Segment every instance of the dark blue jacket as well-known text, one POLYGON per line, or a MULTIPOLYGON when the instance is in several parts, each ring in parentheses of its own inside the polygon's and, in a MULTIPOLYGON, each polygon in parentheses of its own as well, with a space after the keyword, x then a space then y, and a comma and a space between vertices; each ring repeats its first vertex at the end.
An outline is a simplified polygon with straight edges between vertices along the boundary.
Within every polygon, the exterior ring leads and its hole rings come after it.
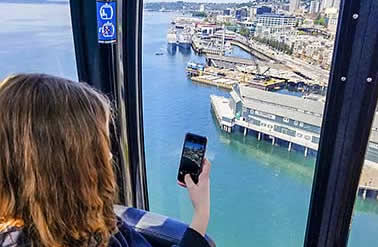
MULTIPOLYGON (((153 247, 148 243, 144 237, 126 224, 126 223, 119 219, 118 224, 118 232, 114 234, 111 238, 109 242, 109 247, 153 247)), ((3 232, 0 232, 0 247, 27 247, 31 246, 29 241, 23 232, 21 228, 10 228, 3 232)), ((194 230, 189 227, 185 233, 183 238, 177 247, 209 247, 208 243, 203 236, 194 230)), ((96 246, 95 242, 92 246, 96 246)))

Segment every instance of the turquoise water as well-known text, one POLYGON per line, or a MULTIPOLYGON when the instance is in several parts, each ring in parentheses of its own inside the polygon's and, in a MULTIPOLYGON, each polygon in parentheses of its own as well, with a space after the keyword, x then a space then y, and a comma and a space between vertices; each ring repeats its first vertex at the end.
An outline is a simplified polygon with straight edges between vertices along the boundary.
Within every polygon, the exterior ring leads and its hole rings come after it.
MULTIPOLYGON (((177 166, 179 161, 184 135, 188 131, 208 136, 208 146, 207 157, 213 163, 211 180, 212 192, 212 215, 209 229, 209 233, 220 247, 233 246, 257 246, 270 247, 303 245, 315 161, 315 157, 305 158, 301 152, 287 152, 286 148, 271 145, 267 142, 259 142, 252 136, 245 137, 240 133, 227 134, 220 131, 211 112, 209 98, 209 94, 228 95, 225 91, 191 82, 185 75, 185 67, 188 61, 204 62, 203 57, 196 56, 193 52, 189 54, 178 51, 174 54, 167 53, 163 56, 154 56, 155 51, 164 50, 166 46, 166 32, 173 14, 145 12, 144 20, 143 71, 143 92, 146 154, 151 210, 190 222, 192 210, 185 190, 176 185, 177 166)), ((357 201, 349 246, 366 246, 374 241, 378 231, 378 203, 369 201, 357 201)), ((235 49, 234 54, 246 58, 250 57, 239 49, 235 49)))
MULTIPOLYGON (((226 91, 193 83, 185 77, 185 66, 188 61, 203 62, 203 58, 191 53, 164 54, 163 56, 154 56, 155 52, 166 49, 166 31, 173 14, 153 13, 146 12, 144 17, 143 74, 143 90, 145 137, 148 179, 151 210, 190 222, 192 210, 186 191, 176 185, 177 170, 184 134, 189 131, 208 136, 209 141, 207 155, 213 165, 211 177, 212 195, 212 215, 209 229, 209 233, 220 247, 234 246, 289 247, 302 245, 304 237, 315 158, 304 159, 302 152, 287 152, 285 148, 273 146, 266 142, 259 142, 252 136, 244 137, 241 133, 227 134, 220 131, 210 109, 209 94, 228 95, 226 91)), ((0 58, 0 77, 16 72, 45 72, 76 79, 76 74, 74 54, 68 6, 60 4, 18 4, 0 3, 0 10, 4 10, 0 16, 0 58)), ((350 246, 367 246, 374 242, 378 232, 378 203, 358 200, 352 227, 350 246)), ((246 55, 241 50, 235 50, 235 54, 246 55)))

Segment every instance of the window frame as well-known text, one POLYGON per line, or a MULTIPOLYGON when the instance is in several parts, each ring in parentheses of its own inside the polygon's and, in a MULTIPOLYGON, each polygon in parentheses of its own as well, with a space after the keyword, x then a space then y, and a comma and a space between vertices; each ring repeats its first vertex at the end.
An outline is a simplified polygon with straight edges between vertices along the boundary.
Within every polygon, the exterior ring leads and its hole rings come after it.
MULTIPOLYGON (((326 103, 320 137, 304 245, 306 247, 321 247, 346 246, 352 213, 362 167, 378 96, 377 78, 378 72, 378 52, 377 30, 378 22, 378 1, 341 0, 339 14, 339 22, 336 38, 326 103), (361 129, 358 134, 352 132, 351 129, 361 129), (371 82, 367 83, 367 78, 371 78, 371 82), (359 150, 351 153, 350 150, 359 150)), ((118 145, 117 159, 119 168, 118 181, 121 189, 120 202, 125 205, 148 209, 148 199, 144 147, 142 103, 142 73, 141 54, 143 1, 114 0, 118 3, 118 44, 97 44, 96 15, 95 1, 84 1, 70 0, 78 72, 80 81, 86 81, 108 94, 114 99, 118 114, 116 120, 119 127, 113 137, 113 144, 118 145)))

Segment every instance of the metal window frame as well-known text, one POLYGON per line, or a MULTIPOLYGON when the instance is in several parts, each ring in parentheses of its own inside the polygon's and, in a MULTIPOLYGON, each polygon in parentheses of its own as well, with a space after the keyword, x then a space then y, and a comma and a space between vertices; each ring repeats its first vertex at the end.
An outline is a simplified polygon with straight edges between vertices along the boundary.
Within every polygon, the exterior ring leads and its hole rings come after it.
POLYGON ((337 33, 326 103, 321 131, 320 143, 317 157, 304 246, 309 247, 322 247, 347 246, 352 214, 370 132, 376 109, 378 93, 378 28, 378 0, 342 0, 340 5, 339 22, 337 33))
MULTIPOLYGON (((376 28, 378 24, 378 2, 374 0, 342 0, 329 86, 321 133, 320 142, 314 178, 304 246, 309 247, 346 246, 357 188, 378 97, 377 81, 378 73, 378 41, 376 28), (361 132, 349 131, 357 129, 361 132)), ((96 14, 95 1, 79 0, 71 0, 71 11, 79 79, 88 82, 111 96, 117 107, 117 130, 112 141, 118 145, 117 154, 120 170, 118 180, 120 187, 120 200, 122 204, 148 209, 148 199, 144 151, 142 108, 141 54, 142 18, 143 5, 141 0, 130 1, 118 0, 118 45, 97 45, 96 14)))
POLYGON ((84 81, 106 94, 112 101, 115 113, 114 128, 111 128, 112 136, 112 150, 116 168, 117 180, 119 190, 117 203, 147 210, 149 209, 144 147, 142 92, 141 78, 142 18, 143 5, 141 0, 105 0, 101 2, 117 2, 117 43, 107 44, 100 44, 97 40, 97 25, 96 0, 70 0, 71 15, 78 75, 79 81, 84 81))

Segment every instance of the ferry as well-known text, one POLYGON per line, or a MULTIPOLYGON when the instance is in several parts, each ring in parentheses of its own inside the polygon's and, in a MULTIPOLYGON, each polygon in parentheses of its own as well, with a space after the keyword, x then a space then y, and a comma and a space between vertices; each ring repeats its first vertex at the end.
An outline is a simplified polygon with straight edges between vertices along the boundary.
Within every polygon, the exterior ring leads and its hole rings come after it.
POLYGON ((192 39, 190 34, 189 31, 186 30, 182 32, 178 35, 178 43, 179 47, 186 49, 190 49, 192 43, 192 39))
POLYGON ((169 47, 170 46, 176 47, 177 43, 177 37, 176 30, 173 28, 172 28, 168 30, 167 39, 169 47))

